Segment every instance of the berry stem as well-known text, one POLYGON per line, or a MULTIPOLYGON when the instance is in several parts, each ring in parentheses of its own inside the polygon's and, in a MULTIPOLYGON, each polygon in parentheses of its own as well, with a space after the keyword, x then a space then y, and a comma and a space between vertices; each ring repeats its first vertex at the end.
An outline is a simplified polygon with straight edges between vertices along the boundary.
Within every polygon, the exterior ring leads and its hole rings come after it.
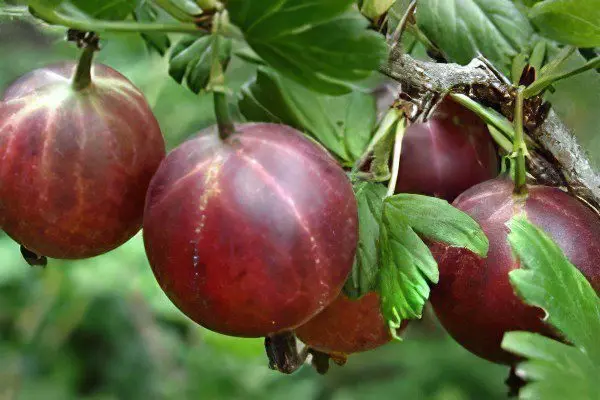
POLYGON ((399 173, 399 167, 403 140, 406 129, 406 118, 402 118, 396 125, 395 142, 394 141, 393 158, 392 164, 391 177, 388 186, 387 197, 391 196, 394 194, 398 179, 399 173))
POLYGON ((517 93, 515 107, 514 127, 515 135, 513 142, 513 154, 516 163, 514 176, 515 188, 514 193, 520 195, 525 194, 527 190, 526 185, 526 169, 525 156, 527 152, 527 148, 524 140, 523 117, 524 87, 519 87, 517 93))
POLYGON ((83 90, 89 87, 92 83, 91 71, 93 60, 94 54, 96 50, 95 46, 89 43, 83 50, 81 55, 73 78, 72 85, 75 91, 79 91, 83 90))
POLYGON ((70 28, 82 31, 109 32, 128 32, 132 33, 149 32, 191 33, 198 33, 202 30, 193 23, 159 23, 149 22, 149 23, 125 21, 107 21, 92 19, 87 19, 83 20, 62 14, 53 9, 39 4, 39 2, 32 2, 30 9, 34 16, 54 25, 61 25, 70 28))
POLYGON ((220 138, 224 140, 228 137, 236 130, 230 112, 226 94, 227 90, 225 84, 225 76, 221 60, 221 29, 227 24, 228 18, 226 11, 216 14, 214 18, 213 31, 212 58, 210 78, 208 89, 213 91, 214 95, 214 103, 216 119, 220 138))

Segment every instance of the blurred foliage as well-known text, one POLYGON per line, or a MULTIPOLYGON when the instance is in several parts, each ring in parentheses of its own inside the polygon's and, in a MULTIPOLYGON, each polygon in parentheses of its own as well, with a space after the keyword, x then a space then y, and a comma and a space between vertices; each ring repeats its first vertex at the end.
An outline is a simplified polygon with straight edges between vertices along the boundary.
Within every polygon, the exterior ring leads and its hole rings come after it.
MULTIPOLYGON (((82 399, 97 400, 120 399, 329 399, 340 400, 363 399, 459 400, 504 399, 506 391, 503 384, 507 369, 478 359, 457 345, 440 330, 429 312, 422 322, 412 323, 402 343, 394 343, 372 352, 351 357, 347 365, 321 377, 307 367, 290 377, 268 370, 262 340, 229 338, 201 329, 182 315, 168 300, 157 285, 145 257, 142 240, 139 234, 124 246, 106 255, 85 261, 67 262, 52 260, 46 269, 30 268, 21 258, 18 246, 5 235, 0 238, 0 399, 82 399)), ((168 77, 168 62, 150 53, 138 36, 105 36, 99 60, 121 71, 143 90, 156 113, 171 149, 191 134, 213 123, 212 100, 206 95, 195 95, 168 77)), ((40 31, 40 26, 0 19, 0 90, 21 74, 48 63, 77 57, 76 49, 63 41, 64 31, 55 29, 40 31)), ((234 58, 229 78, 234 89, 239 88, 254 73, 234 58)))

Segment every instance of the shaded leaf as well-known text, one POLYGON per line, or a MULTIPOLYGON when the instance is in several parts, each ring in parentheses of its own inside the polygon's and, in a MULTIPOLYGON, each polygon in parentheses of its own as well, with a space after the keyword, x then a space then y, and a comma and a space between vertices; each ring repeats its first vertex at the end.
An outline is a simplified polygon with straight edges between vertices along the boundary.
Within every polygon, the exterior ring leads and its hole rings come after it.
POLYGON ((228 6, 232 20, 243 32, 248 43, 259 56, 281 73, 314 90, 330 94, 341 94, 351 92, 354 82, 360 81, 370 76, 386 58, 388 48, 382 35, 367 30, 368 20, 352 7, 353 0, 306 1, 302 0, 264 0, 260 1, 230 0, 228 6))
POLYGON ((465 64, 475 57, 480 53, 490 60, 493 64, 507 75, 510 73, 513 58, 526 48, 534 32, 529 21, 510 0, 420 0, 417 9, 417 23, 424 32, 452 61, 465 64))
MULTIPOLYGON (((171 44, 168 34, 156 32, 152 32, 150 33, 141 33, 141 35, 149 49, 157 52, 163 57, 171 44)), ((153 22, 157 20, 158 16, 158 11, 154 6, 147 2, 143 2, 134 12, 134 17, 136 21, 145 22, 153 22)))
MULTIPOLYGON (((178 42, 174 47, 170 57, 169 74, 180 84, 185 81, 189 89, 196 93, 204 90, 209 82, 211 69, 213 45, 213 36, 209 35, 205 35, 200 37, 187 37, 178 42)), ((219 59, 225 69, 230 61, 232 44, 230 39, 223 39, 221 42, 219 59)))
POLYGON ((580 47, 591 47, 600 46, 600 5, 597 0, 547 0, 535 4, 529 13, 529 16, 540 31, 549 38, 560 42, 580 47))
POLYGON ((343 96, 334 97, 312 91, 280 75, 270 68, 262 67, 258 70, 256 80, 243 89, 243 94, 239 104, 240 111, 248 120, 257 121, 283 123, 310 134, 346 164, 349 165, 362 155, 370 140, 376 120, 376 102, 373 96, 365 93, 356 92, 343 96))
POLYGON ((381 184, 366 182, 360 182, 354 185, 354 189, 358 207, 359 236, 356 255, 352 271, 348 279, 344 288, 346 294, 353 298, 358 298, 376 289, 379 275, 379 264, 378 249, 380 226, 382 222, 383 200, 386 194, 386 188, 381 184))

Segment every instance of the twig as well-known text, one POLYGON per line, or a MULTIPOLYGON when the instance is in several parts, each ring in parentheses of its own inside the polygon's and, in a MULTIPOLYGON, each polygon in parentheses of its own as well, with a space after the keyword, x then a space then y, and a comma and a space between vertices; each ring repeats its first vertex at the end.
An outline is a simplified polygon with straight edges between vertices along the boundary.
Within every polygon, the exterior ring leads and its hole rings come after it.
MULTIPOLYGON (((398 48, 392 48, 388 63, 380 67, 380 72, 400 83, 400 88, 403 93, 408 95, 423 112, 427 112, 427 107, 433 100, 450 92, 462 93, 483 104, 495 108, 509 119, 513 119, 511 107, 514 105, 515 91, 513 87, 503 81, 480 59, 475 59, 465 66, 454 64, 442 64, 417 60, 404 53, 398 48)), ((556 170, 545 173, 552 176, 563 176, 567 187, 573 194, 584 200, 594 208, 600 211, 600 175, 593 170, 589 159, 571 132, 552 110, 535 126, 528 125, 530 136, 536 141, 540 148, 535 156, 543 158, 539 164, 556 170)), ((529 171, 541 180, 546 171, 529 171)))

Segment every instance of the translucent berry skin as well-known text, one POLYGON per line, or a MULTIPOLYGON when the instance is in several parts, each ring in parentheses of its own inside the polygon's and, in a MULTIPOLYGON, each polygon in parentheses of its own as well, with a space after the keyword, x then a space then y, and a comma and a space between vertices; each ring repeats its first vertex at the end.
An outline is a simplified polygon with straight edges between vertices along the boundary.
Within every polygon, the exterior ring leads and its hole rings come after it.
POLYGON ((380 300, 377 293, 371 292, 356 300, 352 300, 342 294, 330 305, 315 317, 295 330, 297 337, 308 346, 324 353, 338 355, 344 355, 371 350, 381 346, 392 340, 389 327, 380 311, 380 300))
POLYGON ((432 287, 431 300, 437 315, 445 328, 460 344, 475 354, 490 361, 507 364, 513 363, 517 359, 499 347, 505 331, 528 331, 556 337, 556 333, 542 321, 545 312, 537 308, 525 305, 515 294, 509 280, 509 272, 519 267, 519 262, 513 257, 511 248, 507 241, 508 229, 505 224, 515 215, 524 211, 530 221, 540 227, 553 238, 571 261, 589 280, 596 291, 600 291, 600 220, 591 210, 574 198, 559 189, 543 186, 529 186, 529 196, 524 200, 513 197, 512 193, 514 186, 511 180, 494 179, 472 188, 457 198, 454 205, 474 218, 480 224, 490 243, 488 258, 482 259, 465 249, 454 248, 437 243, 431 247, 440 269, 440 280, 438 285, 432 287))
POLYGON ((403 140, 398 181, 396 187, 396 193, 413 193, 434 196, 452 201, 462 192, 475 185, 496 177, 499 169, 497 152, 494 143, 484 122, 468 109, 447 98, 437 107, 432 116, 427 122, 415 124, 408 127, 403 140))
POLYGON ((357 208, 351 185, 343 170, 325 151, 290 127, 272 124, 245 124, 236 127, 236 132, 224 141, 220 140, 213 127, 200 133, 198 137, 183 144, 168 155, 151 183, 147 198, 144 220, 144 238, 148 257, 158 282, 169 297, 187 316, 208 329, 225 334, 243 337, 259 337, 297 327, 318 313, 338 296, 352 265, 357 241, 357 208))
POLYGON ((92 69, 92 86, 79 91, 72 89, 71 78, 76 67, 75 63, 65 63, 36 70, 17 80, 5 91, 0 108, 0 226, 7 234, 30 250, 48 257, 64 259, 77 259, 95 256, 116 248, 132 237, 141 227, 145 194, 150 181, 165 154, 164 141, 158 124, 142 93, 122 75, 107 66, 97 64, 92 69))

